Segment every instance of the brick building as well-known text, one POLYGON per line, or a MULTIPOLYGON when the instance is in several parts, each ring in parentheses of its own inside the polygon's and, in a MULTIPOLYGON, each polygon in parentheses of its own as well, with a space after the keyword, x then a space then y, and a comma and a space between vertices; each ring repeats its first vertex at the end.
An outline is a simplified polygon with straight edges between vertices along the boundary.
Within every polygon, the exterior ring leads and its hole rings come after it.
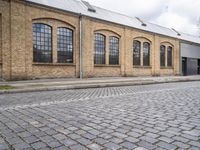
POLYGON ((123 76, 149 76, 172 75, 180 75, 182 72, 181 48, 181 43, 197 46, 199 49, 200 38, 180 33, 176 30, 163 27, 147 22, 138 18, 133 18, 117 13, 94 6, 92 6, 88 3, 83 1, 69 0, 41 0, 0 0, 0 78, 7 80, 31 79, 40 78, 78 77, 123 76))

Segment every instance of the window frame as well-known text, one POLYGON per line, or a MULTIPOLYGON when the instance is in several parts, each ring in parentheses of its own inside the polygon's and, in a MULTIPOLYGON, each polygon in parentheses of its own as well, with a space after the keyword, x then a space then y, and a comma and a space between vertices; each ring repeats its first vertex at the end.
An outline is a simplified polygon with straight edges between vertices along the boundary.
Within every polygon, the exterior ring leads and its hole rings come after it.
POLYGON ((173 50, 172 46, 168 46, 167 49, 167 67, 172 67, 173 65, 173 50), (169 61, 169 58, 169 47, 171 52, 170 55, 171 56, 169 61), (170 62, 170 63, 169 64, 169 62, 170 62))
POLYGON ((160 45, 160 67, 165 67, 166 65, 166 46, 164 45, 160 45), (161 54, 162 50, 163 50, 163 54, 161 54), (161 59, 164 58, 164 60, 161 59), (163 47, 164 49, 161 48, 163 47), (162 56, 163 55, 165 56, 162 56))
POLYGON ((39 22, 37 23, 32 23, 32 36, 33 54, 33 62, 36 63, 52 63, 53 61, 53 33, 52 26, 51 26, 48 24, 39 22), (38 32, 39 28, 41 31, 42 32, 38 32), (49 43, 46 46, 45 42, 49 43), (44 28, 41 28, 41 26, 44 26, 44 28), (46 56, 46 53, 50 53, 48 54, 46 56), (40 28, 36 27, 39 26, 40 26, 40 28), (45 43, 43 44, 41 44, 41 43, 45 43), (43 49, 41 48, 42 46, 43 48, 43 49), (42 54, 37 54, 40 53, 42 54), (42 31, 43 29, 43 33, 42 31), (43 34, 43 38, 42 36, 43 34), (47 51, 46 49, 47 47, 47 51), (49 36, 51 37, 48 37, 49 36), (38 40, 39 39, 41 40, 38 40), (37 48, 38 47, 40 48, 37 48))
POLYGON ((151 46, 149 42, 143 42, 143 66, 151 66, 150 58, 151 54, 151 46), (148 63, 146 64, 145 62, 147 61, 145 61, 145 44, 149 45, 148 46, 148 54, 147 52, 148 55, 146 55, 147 56, 149 57, 147 57, 148 59, 148 63))
POLYGON ((119 45, 120 44, 119 41, 120 39, 118 37, 114 36, 109 36, 109 65, 119 65, 119 50, 120 52, 119 45), (112 60, 113 58, 114 56, 114 60, 112 60))
MULTIPOLYGON (((72 64, 74 61, 74 30, 70 28, 66 27, 62 27, 64 26, 60 27, 57 27, 57 40, 56 38, 57 42, 57 63, 68 63, 72 64), (62 52, 66 52, 66 55, 61 55, 60 57, 63 56, 65 56, 67 59, 68 56, 68 55, 70 52, 70 50, 68 50, 68 46, 71 46, 71 57, 68 59, 71 59, 71 61, 67 61, 68 60, 66 59, 66 61, 61 61, 59 59, 59 51, 62 52), (65 33, 66 34, 66 35, 59 35, 58 31, 59 33, 59 30, 60 29, 65 29, 67 31, 72 32, 70 33, 72 34, 67 36, 68 32, 66 32, 65 33), (64 38, 63 40, 62 38, 63 43, 62 44, 59 40, 59 36, 63 38, 64 38), (63 50, 59 50, 59 48, 62 48, 58 46, 61 45, 63 46, 62 49, 66 48, 66 49, 62 51, 63 50), (68 41, 72 43, 68 44, 68 41), (67 40, 65 41, 64 39, 65 39, 67 40), (69 38, 71 39, 68 39, 69 38)), ((61 32, 64 32, 63 31, 60 31, 61 32)))
POLYGON ((106 63, 106 36, 104 34, 98 33, 94 33, 94 64, 97 65, 105 65, 106 63), (96 36, 98 35, 99 37, 96 36), (99 44, 104 44, 102 45, 99 44), (96 53, 101 53, 99 54, 96 53))
MULTIPOLYGON (((138 40, 134 40, 133 43, 132 54, 133 62, 133 66, 140 66, 141 64, 141 42, 138 40), (135 43, 138 43, 139 45, 139 52, 137 52, 138 54, 136 55, 140 55, 138 57, 134 57, 135 52, 134 54, 135 46, 134 47, 135 43), (139 60, 135 61, 135 59, 136 58, 139 60)), ((138 45, 137 44, 137 46, 138 46, 138 45)))

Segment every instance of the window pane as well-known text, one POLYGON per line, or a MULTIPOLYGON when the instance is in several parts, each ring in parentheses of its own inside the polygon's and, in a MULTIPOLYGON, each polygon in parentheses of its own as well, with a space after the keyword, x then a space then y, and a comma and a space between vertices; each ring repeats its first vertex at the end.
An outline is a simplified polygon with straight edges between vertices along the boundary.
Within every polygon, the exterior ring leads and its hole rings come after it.
POLYGON ((134 41, 133 44, 133 65, 140 65, 140 53, 141 49, 140 51, 141 47, 141 43, 138 41, 134 41))
POLYGON ((169 46, 167 52, 167 59, 168 57, 167 62, 167 66, 171 67, 172 65, 172 47, 169 46))
POLYGON ((160 66, 165 66, 165 47, 166 46, 162 45, 160 47, 160 66))
POLYGON ((94 40, 94 64, 105 64, 105 36, 101 34, 95 33, 94 40))
POLYGON ((144 42, 143 45, 143 65, 146 66, 150 66, 150 44, 148 42, 144 42))
POLYGON ((39 23, 36 23, 32 25, 33 33, 33 61, 36 62, 52 62, 52 43, 51 32, 51 27, 47 25, 39 23))
POLYGON ((67 28, 59 27, 57 30, 57 46, 58 50, 57 55, 57 62, 60 63, 73 63, 73 32, 72 30, 67 28))
POLYGON ((113 65, 118 64, 119 64, 119 39, 115 37, 111 36, 110 38, 109 36, 109 64, 115 64, 113 65))

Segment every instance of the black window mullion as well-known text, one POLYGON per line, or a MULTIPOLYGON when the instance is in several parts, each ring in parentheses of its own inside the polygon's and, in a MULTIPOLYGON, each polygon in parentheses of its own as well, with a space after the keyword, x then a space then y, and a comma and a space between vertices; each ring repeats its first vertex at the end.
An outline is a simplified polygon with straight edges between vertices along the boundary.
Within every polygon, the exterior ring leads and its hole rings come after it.
POLYGON ((95 33, 94 36, 94 64, 105 64, 105 36, 101 34, 95 33))
POLYGON ((51 63, 52 61, 52 30, 50 26, 45 24, 39 23, 35 23, 32 25, 33 33, 33 61, 36 62, 46 62, 51 63))
POLYGON ((57 30, 57 41, 58 45, 57 43, 58 49, 58 62, 61 63, 73 63, 73 31, 70 29, 63 27, 59 27, 57 30))

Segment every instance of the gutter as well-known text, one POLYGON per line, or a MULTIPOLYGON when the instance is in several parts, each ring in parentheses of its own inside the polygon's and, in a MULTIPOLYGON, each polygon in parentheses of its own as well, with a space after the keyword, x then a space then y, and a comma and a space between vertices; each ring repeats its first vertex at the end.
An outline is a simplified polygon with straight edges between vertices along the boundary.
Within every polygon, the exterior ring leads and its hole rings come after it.
POLYGON ((84 78, 83 77, 83 72, 82 57, 82 14, 80 14, 79 17, 79 42, 80 40, 79 45, 80 43, 79 48, 79 53, 80 51, 79 56, 80 57, 79 59, 80 61, 79 63, 80 67, 79 65, 80 69, 79 67, 80 71, 80 74, 79 72, 80 76, 80 79, 84 78))

